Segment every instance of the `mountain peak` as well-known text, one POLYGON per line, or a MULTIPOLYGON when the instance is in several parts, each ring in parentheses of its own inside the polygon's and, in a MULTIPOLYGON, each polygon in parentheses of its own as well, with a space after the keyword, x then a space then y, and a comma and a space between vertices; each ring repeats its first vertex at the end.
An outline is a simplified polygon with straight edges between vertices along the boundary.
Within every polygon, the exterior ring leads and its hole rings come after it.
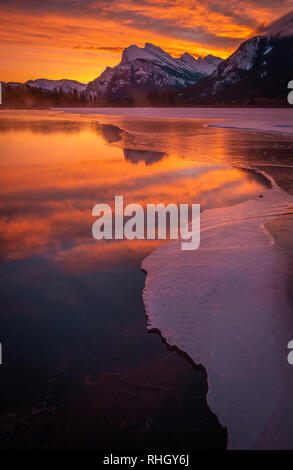
POLYGON ((136 45, 132 45, 124 49, 122 56, 122 63, 131 63, 138 59, 163 61, 170 60, 174 60, 171 55, 166 52, 158 46, 151 43, 145 43, 145 47, 140 47, 136 45))
POLYGON ((181 55, 180 60, 187 63, 193 63, 197 62, 196 58, 187 52, 185 52, 185 53, 181 55))
MULTIPOLYGON (((211 103, 223 103, 234 101, 245 104, 258 103, 280 103, 285 104, 287 100, 287 86, 293 66, 293 58, 289 53, 293 46, 293 34, 289 36, 277 34, 271 35, 261 35, 255 36, 243 42, 233 54, 221 63, 210 76, 191 87, 178 94, 178 103, 182 104, 211 103)), ((286 18, 281 21, 290 26, 290 19, 286 18)), ((283 28, 286 34, 290 32, 290 28, 283 28)))
POLYGON ((183 54, 180 58, 175 58, 161 48, 151 43, 146 42, 143 48, 136 45, 131 45, 123 50, 121 62, 116 66, 110 69, 106 69, 99 77, 89 84, 87 89, 86 94, 92 98, 108 101, 122 99, 124 96, 131 100, 133 96, 136 99, 148 95, 157 90, 168 90, 176 88, 182 88, 192 85, 202 78, 212 73, 218 65, 204 59, 200 62, 188 53, 183 54))
POLYGON ((143 53, 143 49, 138 47, 137 45, 130 45, 130 46, 124 49, 122 55, 122 63, 127 62, 132 62, 138 58, 143 58, 145 54, 143 53))
POLYGON ((144 47, 145 49, 158 50, 162 52, 164 52, 163 49, 160 48, 160 47, 148 42, 146 42, 144 47))
POLYGON ((151 43, 146 42, 145 45, 144 49, 152 53, 153 53, 165 56, 172 57, 168 53, 158 46, 155 45, 151 43))

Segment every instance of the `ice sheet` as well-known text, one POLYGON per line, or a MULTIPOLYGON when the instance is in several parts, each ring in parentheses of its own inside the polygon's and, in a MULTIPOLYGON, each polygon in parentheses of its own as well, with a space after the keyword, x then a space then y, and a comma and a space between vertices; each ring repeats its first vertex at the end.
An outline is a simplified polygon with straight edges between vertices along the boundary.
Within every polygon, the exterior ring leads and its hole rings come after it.
POLYGON ((228 427, 228 448, 233 449, 272 448, 293 448, 290 426, 293 421, 293 407, 290 398, 293 388, 293 371, 287 363, 287 345, 293 334, 292 315, 286 294, 286 262, 264 224, 279 216, 293 204, 293 198, 275 186, 262 196, 231 207, 207 210, 201 215, 201 244, 198 251, 181 251, 181 240, 169 243, 157 249, 143 261, 142 267, 147 273, 144 297, 149 329, 158 329, 167 342, 186 352, 197 364, 201 363, 207 370, 209 387, 208 404, 223 426, 228 427))
POLYGON ((205 121, 210 125, 218 127, 284 133, 293 135, 293 108, 211 108, 198 108, 194 107, 186 108, 174 108, 170 107, 160 108, 144 107, 134 108, 108 108, 62 108, 65 112, 81 114, 93 114, 113 116, 121 116, 145 118, 191 118, 205 121), (219 122, 211 122, 214 120, 219 120, 219 122))

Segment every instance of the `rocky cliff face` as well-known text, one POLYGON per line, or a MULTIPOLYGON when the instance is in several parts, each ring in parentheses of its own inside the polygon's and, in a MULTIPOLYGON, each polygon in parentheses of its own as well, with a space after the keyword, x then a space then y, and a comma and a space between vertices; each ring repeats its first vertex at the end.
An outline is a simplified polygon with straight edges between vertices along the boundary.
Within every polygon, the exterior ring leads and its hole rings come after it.
POLYGON ((202 78, 212 73, 221 61, 221 59, 210 55, 204 58, 196 59, 188 53, 183 54, 180 58, 174 58, 169 54, 160 48, 151 44, 147 43, 143 49, 135 45, 130 46, 123 51, 121 63, 112 68, 107 67, 103 73, 96 79, 88 84, 85 95, 99 101, 109 102, 121 99, 141 99, 146 98, 149 92, 161 90, 167 90, 186 87, 195 83, 202 78))
POLYGON ((256 36, 242 43, 236 51, 228 58, 220 63, 210 76, 201 80, 193 86, 178 92, 176 98, 179 103, 191 104, 203 101, 211 102, 232 100, 255 100, 259 99, 274 100, 285 100, 288 93, 287 88, 288 82, 293 79, 293 57, 292 53, 293 43, 293 14, 287 16, 287 20, 292 27, 286 27, 281 21, 281 30, 277 29, 278 21, 264 34, 256 36))

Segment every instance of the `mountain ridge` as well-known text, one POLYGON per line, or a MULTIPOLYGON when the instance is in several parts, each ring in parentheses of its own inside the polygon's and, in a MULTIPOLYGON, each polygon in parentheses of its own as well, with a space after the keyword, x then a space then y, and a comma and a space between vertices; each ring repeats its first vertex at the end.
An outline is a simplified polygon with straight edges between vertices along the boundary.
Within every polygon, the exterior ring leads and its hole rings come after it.
POLYGON ((173 100, 178 105, 185 105, 226 103, 261 104, 262 102, 271 103, 277 102, 281 104, 287 104, 288 84, 293 77, 293 57, 291 53, 293 46, 293 13, 292 11, 267 26, 262 28, 257 35, 244 41, 228 58, 221 62, 212 74, 180 92, 174 92, 173 100))
POLYGON ((5 85, 11 87, 28 86, 51 92, 55 91, 67 94, 72 93, 75 91, 79 94, 85 93, 89 95, 87 88, 91 92, 92 86, 88 87, 93 83, 101 82, 99 87, 103 92, 103 82, 114 74, 121 65, 125 74, 126 67, 131 67, 136 60, 150 62, 157 66, 168 67, 177 75, 177 80, 171 77, 166 87, 178 86, 193 83, 200 78, 211 73, 221 61, 222 59, 208 54, 205 58, 199 57, 198 59, 186 52, 178 58, 175 58, 161 48, 150 43, 146 43, 143 49, 135 45, 131 45, 124 49, 120 63, 113 67, 107 66, 103 72, 96 78, 87 84, 71 79, 52 79, 40 78, 32 80, 28 80, 24 83, 16 82, 1 82, 5 85))
POLYGON ((72 93, 75 89, 78 93, 82 93, 86 89, 87 85, 72 79, 67 79, 51 80, 43 78, 38 78, 40 79, 30 80, 26 81, 24 84, 32 87, 36 87, 45 90, 53 91, 55 88, 58 92, 62 90, 65 94, 72 93))
POLYGON ((288 83, 293 79, 293 57, 291 53, 293 46, 293 11, 260 30, 257 35, 246 40, 225 60, 209 55, 197 58, 186 52, 176 58, 156 45, 147 42, 143 47, 132 45, 124 49, 120 63, 113 67, 108 67, 95 79, 86 84, 67 79, 57 80, 49 80, 45 79, 29 80, 23 85, 13 81, 3 86, 4 92, 8 90, 13 103, 13 93, 19 93, 18 103, 23 102, 21 94, 35 91, 33 96, 28 97, 28 101, 41 102, 45 98, 46 103, 52 102, 60 106, 64 103, 81 104, 88 106, 130 106, 149 105, 153 106, 168 105, 183 106, 224 104, 231 105, 245 105, 274 104, 287 105, 288 83))
POLYGON ((209 76, 201 80, 192 86, 186 88, 179 93, 175 93, 174 99, 177 104, 209 104, 232 101, 241 101, 245 100, 249 103, 252 104, 262 100, 286 100, 287 92, 287 84, 292 79, 293 63, 293 58, 290 52, 293 46, 293 36, 286 36, 278 37, 272 36, 258 35, 243 42, 233 54, 225 60, 219 64, 215 71, 209 76))
POLYGON ((123 50, 121 62, 114 67, 107 67, 99 77, 89 83, 85 92, 87 97, 97 101, 113 102, 123 99, 128 99, 137 102, 146 98, 146 94, 152 92, 160 90, 171 90, 175 88, 183 88, 194 83, 213 72, 222 59, 210 55, 205 58, 196 59, 191 55, 185 52, 180 58, 175 58, 161 48, 150 43, 146 43, 143 49, 133 44, 123 50))

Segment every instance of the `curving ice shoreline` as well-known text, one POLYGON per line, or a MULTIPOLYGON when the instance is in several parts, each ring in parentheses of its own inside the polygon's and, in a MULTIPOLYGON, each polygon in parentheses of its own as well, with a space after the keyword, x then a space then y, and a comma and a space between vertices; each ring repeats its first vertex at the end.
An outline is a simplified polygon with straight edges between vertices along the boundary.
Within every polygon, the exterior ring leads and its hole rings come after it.
POLYGON ((206 122, 209 127, 216 127, 232 129, 269 132, 288 134, 293 135, 293 112, 292 108, 245 108, 191 107, 162 107, 153 107, 115 108, 108 107, 104 108, 52 108, 52 110, 73 114, 87 115, 97 115, 113 117, 121 117, 151 119, 193 119, 206 122))
POLYGON ((287 344, 293 334, 292 314, 286 294, 286 260, 276 245, 265 225, 281 216, 293 203, 293 198, 273 183, 273 187, 264 193, 262 198, 257 197, 231 207, 205 210, 201 216, 201 244, 199 250, 187 252, 181 251, 180 239, 161 246, 143 261, 142 266, 147 275, 143 298, 148 319, 148 329, 158 329, 165 340, 188 354, 195 363, 203 365, 207 371, 209 388, 207 400, 211 409, 217 416, 221 424, 228 428, 228 449, 279 448, 293 448, 289 435, 287 441, 279 427, 287 424, 279 422, 280 408, 288 404, 285 421, 293 422, 293 406, 288 403, 289 394, 293 389, 293 374, 287 362, 287 344))

